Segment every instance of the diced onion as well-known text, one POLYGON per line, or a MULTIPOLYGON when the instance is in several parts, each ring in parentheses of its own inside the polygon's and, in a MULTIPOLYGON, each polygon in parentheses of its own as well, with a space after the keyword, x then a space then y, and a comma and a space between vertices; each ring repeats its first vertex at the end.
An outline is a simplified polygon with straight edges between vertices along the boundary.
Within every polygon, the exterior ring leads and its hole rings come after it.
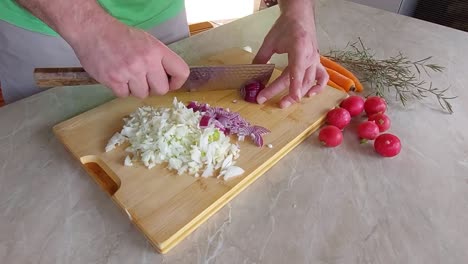
POLYGON ((231 166, 227 168, 224 174, 223 180, 224 179, 226 181, 241 175, 244 173, 244 170, 241 168, 237 166, 231 166))
POLYGON ((127 155, 124 161, 124 165, 127 166, 133 166, 133 163, 129 155, 127 155))
POLYGON ((117 131, 111 138, 108 143, 106 147, 105 146, 105 151, 108 152, 112 150, 117 146, 123 144, 121 143, 125 142, 126 138, 119 133, 117 131))
POLYGON ((223 174, 229 178, 242 174, 243 170, 238 167, 232 166, 239 155, 240 150, 238 145, 230 142, 230 137, 217 128, 213 122, 202 128, 200 124, 202 113, 198 111, 193 111, 194 104, 186 106, 174 98, 172 108, 156 108, 148 106, 141 107, 124 119, 125 123, 121 131, 114 134, 105 148, 106 152, 113 150, 117 146, 129 141, 126 151, 130 153, 134 160, 127 156, 124 162, 124 166, 132 166, 134 161, 140 161, 149 169, 159 164, 166 164, 167 168, 176 171, 179 175, 185 173, 197 177, 210 177, 223 174))

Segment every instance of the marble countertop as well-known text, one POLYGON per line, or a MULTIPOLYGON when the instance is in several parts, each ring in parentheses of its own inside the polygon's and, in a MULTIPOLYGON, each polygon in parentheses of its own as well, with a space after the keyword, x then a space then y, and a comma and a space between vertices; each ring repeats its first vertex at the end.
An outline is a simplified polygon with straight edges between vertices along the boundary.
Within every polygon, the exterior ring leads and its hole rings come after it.
MULTIPOLYGON (((111 93, 102 87, 54 88, 0 109, 0 235, 0 263, 295 263, 466 263, 468 259, 468 127, 468 34, 463 32, 347 2, 329 0, 320 2, 317 9, 320 50, 325 51, 332 47, 342 47, 359 36, 380 56, 391 56, 401 50, 413 59, 434 55, 434 61, 447 67, 445 73, 433 76, 434 84, 441 86, 451 85, 453 94, 457 95, 453 115, 442 114, 435 104, 413 104, 406 109, 391 100, 389 115, 393 121, 391 131, 402 139, 403 149, 400 155, 391 159, 378 158, 370 146, 360 146, 352 133, 346 133, 343 145, 336 149, 321 149, 314 136, 300 145, 165 256, 157 254, 141 234, 92 180, 52 134, 51 126, 111 99, 111 93)), ((189 62, 226 48, 250 46, 256 51, 266 33, 279 13, 276 7, 171 45, 179 53, 189 62)), ((272 61, 284 66, 285 56, 278 56, 272 61)))

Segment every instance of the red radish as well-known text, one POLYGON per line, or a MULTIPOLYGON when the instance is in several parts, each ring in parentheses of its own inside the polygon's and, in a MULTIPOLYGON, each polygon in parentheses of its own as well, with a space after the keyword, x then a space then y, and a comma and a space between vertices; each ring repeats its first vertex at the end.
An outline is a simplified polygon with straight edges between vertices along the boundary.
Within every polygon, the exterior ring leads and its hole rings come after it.
POLYGON ((349 124, 351 120, 351 116, 349 112, 346 109, 342 108, 336 108, 331 110, 327 113, 326 120, 327 124, 335 126, 338 128, 342 130, 343 129, 349 124))
POLYGON ((369 116, 378 113, 383 113, 386 111, 387 107, 385 100, 381 97, 377 96, 372 96, 368 98, 367 99, 364 104, 364 109, 366 113, 369 116))
POLYGON ((364 109, 364 100, 363 98, 359 96, 354 95, 344 99, 339 106, 345 109, 350 113, 351 117, 357 116, 357 115, 361 114, 364 109))
POLYGON ((391 125, 391 121, 387 115, 381 113, 377 113, 377 114, 372 115, 367 119, 370 121, 375 121, 378 127, 380 132, 384 132, 388 130, 389 129, 391 125))
POLYGON ((373 121, 366 121, 361 123, 358 127, 358 134, 361 140, 361 143, 366 143, 368 139, 369 140, 373 140, 377 138, 379 134, 379 128, 375 122, 373 121))
POLYGON ((399 154, 401 150, 401 143, 399 138, 393 134, 385 133, 386 134, 382 134, 375 139, 374 144, 374 149, 375 149, 377 153, 384 157, 393 157, 399 154))
POLYGON ((341 144, 343 140, 343 136, 341 130, 334 126, 330 125, 328 125, 321 129, 319 133, 319 139, 324 146, 331 147, 335 147, 341 144))

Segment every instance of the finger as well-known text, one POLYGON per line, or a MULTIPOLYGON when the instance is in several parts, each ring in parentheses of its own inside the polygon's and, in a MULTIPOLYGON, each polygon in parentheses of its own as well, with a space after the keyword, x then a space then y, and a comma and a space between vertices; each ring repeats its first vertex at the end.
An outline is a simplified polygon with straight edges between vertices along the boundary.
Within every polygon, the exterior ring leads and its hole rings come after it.
POLYGON ((272 44, 268 40, 268 36, 267 36, 262 44, 262 45, 258 51, 252 62, 254 64, 266 64, 271 58, 271 57, 274 53, 274 49, 272 44))
POLYGON ((130 79, 129 84, 128 84, 131 94, 137 97, 142 99, 147 97, 149 93, 149 89, 148 84, 144 75, 142 77, 140 74, 140 76, 130 79))
POLYGON ((118 84, 106 85, 108 87, 113 91, 116 96, 121 98, 128 97, 130 93, 130 91, 127 83, 116 83, 118 84))
MULTIPOLYGON (((158 90, 162 91, 167 92, 167 90, 176 90, 180 88, 186 81, 190 73, 189 67, 185 61, 180 57, 174 53, 173 54, 163 57, 162 62, 161 60, 162 66, 162 71, 166 77, 164 78, 159 74, 154 78, 159 78, 165 80, 165 84, 168 84, 168 88, 164 87, 158 90), (167 75, 171 76, 169 82, 167 75)), ((162 72, 159 69, 158 72, 162 72)))
POLYGON ((310 97, 314 96, 319 93, 323 90, 323 89, 324 88, 319 85, 314 85, 313 87, 309 89, 309 90, 306 94, 305 96, 308 97, 310 97))
MULTIPOLYGON (((292 98, 290 94, 289 94, 287 95, 286 95, 281 99, 279 104, 280 106, 280 108, 286 108, 293 104, 297 103, 297 101, 296 100, 292 98)), ((301 89, 301 97, 307 93, 311 86, 313 82, 314 81, 307 80, 305 79, 309 77, 304 77, 303 85, 301 89)), ((310 71, 311 71, 310 68, 307 70, 310 71)), ((306 74, 307 76, 307 71, 306 72, 305 76, 306 74)))
MULTIPOLYGON (((281 108, 286 108, 293 104, 297 103, 297 101, 292 98, 290 94, 286 95, 280 100, 280 104, 279 102, 281 108)), ((304 77, 303 85, 301 91, 301 95, 307 95, 311 88, 310 88, 314 81, 310 81, 313 80, 309 77, 304 76, 306 77, 304 77), (309 80, 305 80, 308 78, 309 78, 309 80)), ((309 67, 305 75, 309 74, 310 74, 311 70, 312 72, 313 67, 309 67)))
POLYGON ((279 106, 280 104, 280 108, 286 108, 293 104, 298 103, 289 95, 285 95, 280 101, 279 106))
POLYGON ((317 70, 315 65, 311 65, 305 72, 304 77, 302 85, 301 94, 303 96, 308 92, 313 85, 315 85, 316 77, 316 70, 317 70))
POLYGON ((322 91, 328 82, 329 80, 329 76, 323 65, 319 64, 318 63, 316 74, 317 83, 307 92, 306 96, 309 97, 314 95, 322 91))
POLYGON ((272 98, 289 86, 289 69, 287 66, 283 71, 281 75, 275 79, 272 83, 262 90, 261 90, 257 96, 257 103, 262 104, 268 100, 272 98))
MULTIPOLYGON (((310 96, 313 92, 318 93, 320 86, 318 83, 314 85, 316 77, 319 78, 319 73, 316 74, 317 69, 315 65, 311 65, 305 72, 304 77, 302 85, 301 94, 302 95, 310 96)), ((285 95, 281 100, 280 103, 280 107, 282 108, 286 108, 295 103, 297 102, 289 95, 285 95)), ((322 66, 322 69, 326 72, 322 66)), ((326 82, 328 82, 328 79, 326 79, 326 82)), ((325 80, 321 80, 319 81, 323 81, 325 80)))
POLYGON ((170 88, 169 89, 169 84, 168 77, 166 73, 161 65, 158 66, 160 67, 154 67, 153 71, 148 72, 146 76, 146 78, 150 88, 150 93, 154 95, 163 95, 167 93, 170 88))
POLYGON ((290 68, 290 85, 289 89, 291 98, 297 102, 299 102, 302 96, 301 93, 302 84, 304 77, 305 72, 307 68, 306 65, 306 57, 302 49, 298 48, 293 52, 289 53, 288 57, 288 61, 290 68))

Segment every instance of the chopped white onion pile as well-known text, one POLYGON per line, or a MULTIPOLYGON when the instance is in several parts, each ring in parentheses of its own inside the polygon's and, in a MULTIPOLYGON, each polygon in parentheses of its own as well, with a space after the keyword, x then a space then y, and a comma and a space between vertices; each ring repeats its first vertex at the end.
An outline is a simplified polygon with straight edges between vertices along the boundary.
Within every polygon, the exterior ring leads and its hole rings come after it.
POLYGON ((197 177, 209 177, 217 175, 225 180, 244 174, 243 169, 234 165, 240 151, 238 145, 230 143, 230 138, 213 125, 203 128, 199 126, 202 115, 200 112, 195 112, 174 98, 173 108, 155 108, 148 106, 139 108, 127 118, 123 118, 125 123, 121 131, 114 134, 106 147, 106 152, 113 150, 116 146, 128 141, 131 145, 125 149, 133 158, 127 156, 124 162, 124 166, 133 166, 133 161, 141 161, 149 170, 157 164, 167 163, 168 168, 177 171, 179 175, 185 173, 197 177))

